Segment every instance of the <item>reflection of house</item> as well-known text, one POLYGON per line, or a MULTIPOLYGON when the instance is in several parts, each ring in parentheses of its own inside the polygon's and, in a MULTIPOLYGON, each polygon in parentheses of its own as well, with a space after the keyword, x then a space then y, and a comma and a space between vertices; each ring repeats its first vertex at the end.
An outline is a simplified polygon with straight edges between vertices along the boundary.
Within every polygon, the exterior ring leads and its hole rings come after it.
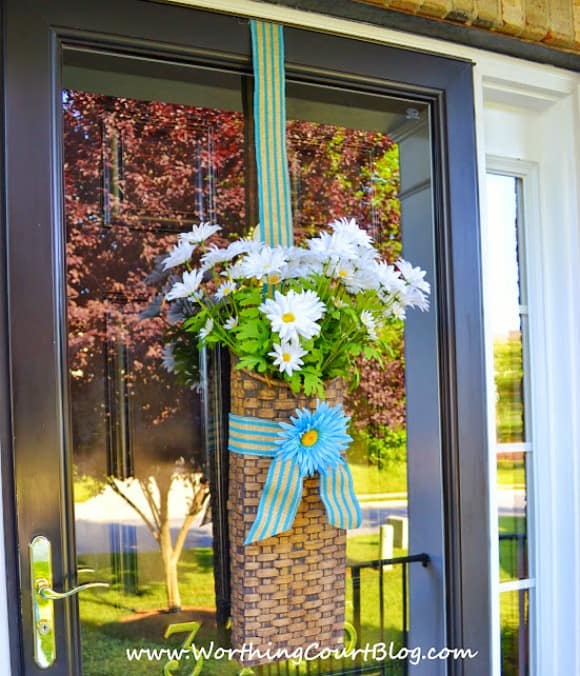
MULTIPOLYGON (((409 322, 405 339, 408 469, 404 491, 372 489, 366 513, 386 516, 382 500, 409 516, 409 554, 429 554, 429 567, 409 566, 409 646, 476 648, 479 658, 462 662, 464 674, 580 674, 580 604, 574 581, 580 566, 580 444, 577 427, 580 374, 578 370, 579 171, 580 9, 571 0, 534 3, 409 2, 280 0, 276 2, 187 0, 163 3, 122 0, 81 3, 10 0, 4 8, 4 189, 6 231, 2 294, 2 499, 4 531, 0 568, 0 672, 37 674, 34 653, 53 629, 57 648, 52 674, 68 674, 91 635, 81 620, 81 649, 76 602, 54 601, 56 623, 50 631, 32 620, 28 543, 38 534, 52 540, 54 587, 60 591, 76 586, 77 554, 91 554, 91 536, 115 553, 147 549, 125 514, 86 514, 78 507, 76 533, 72 491, 99 491, 98 476, 126 478, 143 472, 182 476, 184 463, 212 475, 213 541, 205 524, 195 522, 181 569, 188 592, 200 581, 194 605, 228 615, 225 453, 220 416, 227 407, 227 380, 201 364, 203 397, 158 372, 161 326, 156 318, 137 319, 149 291, 142 276, 175 235, 194 220, 219 219, 229 234, 256 223, 250 48, 246 18, 257 17, 286 24, 289 136, 294 211, 299 233, 315 226, 321 210, 356 209, 388 256, 398 256, 401 247, 428 269, 434 290, 432 312, 409 322), (111 548, 95 525, 101 517, 114 526, 111 548), (494 308, 506 310, 495 336, 494 308)), ((138 579, 131 568, 116 571, 134 608, 144 605, 160 565, 145 555, 138 579)), ((373 596, 360 587, 355 615, 362 627, 373 596)), ((451 662, 428 662, 422 674, 460 673, 451 662)), ((102 606, 118 621, 121 603, 112 590, 102 606)), ((374 541, 356 544, 367 559, 379 554, 374 541)), ((108 557, 90 563, 112 575, 108 557)), ((351 565, 364 586, 365 566, 351 565)), ((98 602, 88 595, 83 612, 98 602)))

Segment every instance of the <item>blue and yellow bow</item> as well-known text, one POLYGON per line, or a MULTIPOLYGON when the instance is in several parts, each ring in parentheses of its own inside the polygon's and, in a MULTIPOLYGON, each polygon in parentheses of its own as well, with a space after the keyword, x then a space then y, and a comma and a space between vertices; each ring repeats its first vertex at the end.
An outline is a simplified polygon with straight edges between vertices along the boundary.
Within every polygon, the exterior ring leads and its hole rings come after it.
POLYGON ((238 453, 273 457, 258 507, 256 519, 243 544, 259 541, 290 529, 295 518, 303 494, 303 478, 319 473, 320 481, 320 495, 326 510, 328 522, 335 527, 346 529, 359 527, 361 523, 361 512, 355 493, 351 474, 342 452, 347 448, 352 438, 345 432, 348 421, 340 405, 332 407, 322 401, 313 412, 305 408, 296 409, 296 417, 291 417, 289 423, 238 415, 230 414, 229 451, 238 453))

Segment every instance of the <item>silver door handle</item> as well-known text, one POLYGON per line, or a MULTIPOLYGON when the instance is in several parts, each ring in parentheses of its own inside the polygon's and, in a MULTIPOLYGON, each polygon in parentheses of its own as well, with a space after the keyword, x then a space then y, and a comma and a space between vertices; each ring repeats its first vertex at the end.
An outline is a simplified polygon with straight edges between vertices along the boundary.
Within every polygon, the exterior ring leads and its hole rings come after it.
MULTIPOLYGON (((34 640, 34 659, 36 664, 43 669, 50 667, 56 660, 56 644, 53 600, 65 599, 85 590, 98 587, 103 588, 109 587, 109 583, 101 582, 93 582, 82 584, 66 592, 57 592, 52 588, 53 582, 51 544, 46 536, 38 535, 29 543, 31 596, 34 640)), ((82 568, 77 572, 95 572, 91 569, 82 568)))
POLYGON ((110 584, 105 582, 97 582, 85 583, 65 592, 58 592, 52 589, 47 579, 42 578, 36 579, 36 591, 43 599, 58 600, 67 598, 75 595, 87 589, 98 587, 103 587, 105 588, 110 587, 110 584))

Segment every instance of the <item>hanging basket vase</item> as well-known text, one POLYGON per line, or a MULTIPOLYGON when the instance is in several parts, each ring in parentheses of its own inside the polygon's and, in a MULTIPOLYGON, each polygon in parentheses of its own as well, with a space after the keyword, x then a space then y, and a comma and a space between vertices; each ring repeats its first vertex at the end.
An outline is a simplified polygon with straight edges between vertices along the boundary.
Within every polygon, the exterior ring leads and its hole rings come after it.
MULTIPOLYGON (((320 649, 341 647, 343 638, 345 599, 346 529, 329 524, 329 513, 338 505, 327 505, 333 500, 331 478, 322 478, 317 474, 303 477, 294 497, 296 512, 284 513, 281 502, 290 501, 284 479, 273 475, 273 456, 250 453, 253 447, 258 454, 265 445, 261 441, 241 453, 239 447, 247 437, 236 426, 240 420, 255 421, 258 431, 269 424, 277 438, 284 428, 273 423, 288 423, 298 408, 312 411, 317 405, 317 400, 293 393, 285 383, 267 380, 261 376, 233 368, 231 378, 230 450, 229 462, 229 484, 228 517, 230 544, 232 647, 239 649, 250 646, 255 652, 243 663, 254 664, 271 661, 268 657, 278 653, 289 655, 294 650, 317 643, 320 649), (273 535, 266 534, 281 528, 285 529, 273 535)), ((352 500, 344 509, 350 510, 352 517, 330 519, 351 528, 361 519, 352 488, 352 481, 341 459, 342 494, 350 492, 352 500)), ((325 392, 327 406, 332 407, 342 403, 343 380, 335 379, 328 383, 325 392)))

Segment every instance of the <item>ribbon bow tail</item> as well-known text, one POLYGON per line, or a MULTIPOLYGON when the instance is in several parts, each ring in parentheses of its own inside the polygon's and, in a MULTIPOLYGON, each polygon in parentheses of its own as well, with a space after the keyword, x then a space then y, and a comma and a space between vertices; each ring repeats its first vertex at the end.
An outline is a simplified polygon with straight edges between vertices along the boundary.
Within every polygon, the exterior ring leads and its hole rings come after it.
POLYGON ((343 460, 335 467, 329 467, 324 474, 320 474, 320 495, 326 510, 329 523, 337 528, 346 529, 359 528, 362 522, 362 516, 359 504, 355 494, 352 476, 347 464, 343 460))
POLYGON ((290 529, 294 521, 303 494, 303 483, 298 464, 293 460, 285 460, 274 457, 270 466, 258 508, 256 518, 244 542, 245 545, 267 538, 290 529))

